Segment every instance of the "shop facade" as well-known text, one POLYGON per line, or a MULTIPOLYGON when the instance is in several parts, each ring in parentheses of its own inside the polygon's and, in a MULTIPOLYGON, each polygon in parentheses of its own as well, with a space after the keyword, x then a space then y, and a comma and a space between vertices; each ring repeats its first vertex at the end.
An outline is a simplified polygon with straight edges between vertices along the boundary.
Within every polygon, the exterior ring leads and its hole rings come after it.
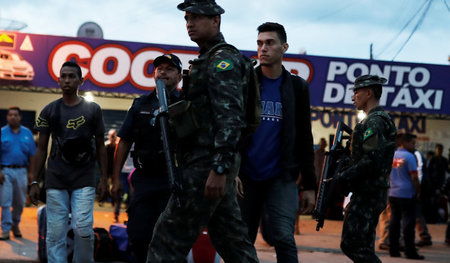
MULTIPOLYGON (((115 122, 108 127, 120 126, 120 119, 130 106, 134 98, 155 88, 153 59, 164 53, 173 53, 180 57, 186 70, 190 60, 197 56, 199 49, 192 47, 118 41, 99 39, 53 36, 0 31, 0 124, 4 124, 5 120, 1 113, 13 105, 20 107, 35 118, 46 104, 61 96, 56 82, 62 62, 72 59, 77 61, 82 69, 85 82, 80 91, 81 95, 90 95, 105 111, 112 120, 104 122, 115 122)), ((445 104, 450 102, 450 66, 444 65, 423 64, 288 54, 284 58, 283 64, 291 73, 301 76, 311 84, 311 113, 314 141, 316 145, 322 136, 328 140, 333 133, 337 122, 340 119, 352 128, 359 119, 351 101, 352 93, 349 89, 357 77, 363 74, 375 74, 385 77, 388 81, 383 89, 383 95, 379 103, 392 115, 399 130, 413 133, 418 136, 418 147, 423 152, 434 149, 435 143, 442 143, 447 150, 450 146, 450 106, 445 104)), ((242 51, 247 56, 256 58, 256 52, 242 51)))

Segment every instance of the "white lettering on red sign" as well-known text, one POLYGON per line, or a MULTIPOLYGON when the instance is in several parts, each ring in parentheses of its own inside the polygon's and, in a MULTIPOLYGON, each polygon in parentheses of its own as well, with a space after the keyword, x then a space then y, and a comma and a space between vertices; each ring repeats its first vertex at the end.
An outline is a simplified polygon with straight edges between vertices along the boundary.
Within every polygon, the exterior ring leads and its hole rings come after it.
MULTIPOLYGON (((133 54, 127 47, 116 44, 105 44, 93 49, 87 44, 81 41, 66 41, 56 46, 52 51, 49 58, 48 69, 51 76, 55 81, 58 79, 61 66, 66 61, 74 59, 79 63, 85 80, 88 80, 99 87, 112 88, 122 85, 128 81, 136 88, 142 90, 152 90, 156 86, 154 78, 154 70, 150 66, 155 58, 166 53, 171 53, 177 55, 182 62, 184 68, 188 68, 189 62, 197 57, 198 52, 190 50, 171 50, 167 51, 156 47, 149 47, 138 50, 133 54)), ((292 58, 286 58, 282 61, 287 70, 294 74, 298 75, 309 81, 313 78, 313 66, 307 61, 302 59, 292 58)))

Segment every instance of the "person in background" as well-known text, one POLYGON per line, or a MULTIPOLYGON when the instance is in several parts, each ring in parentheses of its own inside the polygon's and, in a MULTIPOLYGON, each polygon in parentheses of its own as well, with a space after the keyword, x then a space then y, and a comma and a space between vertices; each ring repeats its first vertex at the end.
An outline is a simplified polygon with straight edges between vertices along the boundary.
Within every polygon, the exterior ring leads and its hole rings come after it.
POLYGON ((345 208, 344 219, 341 242, 341 249, 353 262, 381 262, 374 251, 376 232, 379 216, 386 206, 389 186, 389 175, 392 168, 393 157, 396 146, 396 140, 397 130, 391 118, 379 105, 382 92, 382 85, 388 80, 375 75, 364 75, 357 78, 352 89, 354 94, 352 99, 356 109, 363 111, 368 115, 354 127, 351 139, 351 164, 338 174, 337 181, 343 188, 352 193, 350 201, 345 208))
POLYGON ((298 188, 302 193, 302 203, 299 209, 301 213, 310 213, 314 209, 316 181, 314 170, 314 158, 313 139, 311 131, 309 85, 305 80, 292 74, 283 67, 282 62, 284 53, 288 50, 286 31, 282 25, 277 23, 267 22, 258 27, 257 48, 260 65, 256 70, 260 83, 262 83, 261 92, 262 107, 261 124, 251 138, 243 153, 243 161, 239 176, 243 186, 243 197, 240 201, 242 216, 247 225, 251 242, 255 242, 258 230, 263 212, 266 219, 263 226, 267 232, 271 234, 270 242, 275 248, 277 256, 277 262, 298 262, 298 255, 294 235, 298 201, 298 188))
MULTIPOLYGON (((153 229, 159 216, 166 206, 171 193, 164 156, 160 126, 157 120, 153 126, 151 122, 155 120, 154 112, 159 109, 158 91, 154 91, 135 99, 127 114, 119 133, 120 140, 116 150, 112 181, 112 196, 118 196, 122 194, 124 185, 123 178, 127 158, 134 143, 134 148, 131 154, 135 168, 131 181, 133 193, 128 210, 128 224, 127 231, 133 255, 137 262, 146 262, 147 250, 153 234, 153 229)), ((174 54, 165 54, 156 58, 153 63, 155 70, 155 79, 163 80, 169 100, 174 103, 180 100, 180 93, 176 88, 182 77, 182 65, 180 59, 174 54)))
MULTIPOLYGON (((446 181, 442 188, 442 195, 444 195, 447 200, 448 206, 450 210, 450 178, 449 176, 446 180, 446 181)), ((448 217, 447 222, 447 226, 445 234, 445 244, 448 246, 450 246, 450 217, 448 217)))
POLYGON ((320 140, 318 146, 319 146, 318 149, 315 150, 314 155, 314 163, 315 173, 318 186, 319 185, 319 181, 321 176, 323 165, 324 160, 325 156, 325 150, 327 146, 327 142, 325 138, 320 138, 320 140))
POLYGON ((427 170, 425 169, 425 165, 423 156, 416 148, 414 151, 414 155, 417 161, 417 165, 418 179, 421 186, 421 195, 417 197, 416 210, 416 224, 415 222, 416 231, 419 236, 419 240, 415 245, 419 247, 428 246, 432 246, 432 238, 427 226, 425 217, 423 213, 424 200, 422 192, 422 183, 426 177, 427 170))
MULTIPOLYGON (((430 233, 426 224, 425 218, 423 214, 423 193, 417 199, 416 208, 416 220, 415 227, 420 239, 415 245, 419 247, 432 245, 432 238, 430 233)), ((389 250, 390 245, 389 236, 389 229, 391 214, 391 206, 389 202, 388 203, 386 209, 381 213, 379 221, 380 233, 379 248, 383 250, 389 250)), ((426 170, 424 166, 424 160, 421 154, 418 150, 414 150, 414 154, 417 161, 417 168, 418 178, 421 185, 421 194, 424 188, 422 183, 426 177, 426 170)), ((403 235, 400 233, 399 247, 400 251, 404 251, 405 248, 403 235)))
MULTIPOLYGON (((114 155, 118 141, 117 133, 116 129, 110 129, 108 132, 108 139, 105 143, 107 158, 107 175, 110 180, 112 177, 114 159, 114 155)), ((103 204, 106 200, 110 198, 108 194, 107 192, 105 196, 99 196, 98 203, 99 201, 99 206, 103 206, 103 204)), ((112 203, 115 208, 116 206, 116 202, 117 200, 112 199, 112 203)))
POLYGON ((132 146, 123 166, 120 175, 120 180, 122 188, 121 187, 122 191, 119 195, 118 202, 114 202, 114 214, 115 220, 114 218, 115 224, 119 222, 120 211, 122 202, 123 203, 125 203, 127 208, 128 208, 130 199, 130 185, 128 181, 128 178, 131 172, 135 169, 131 155, 131 154, 134 150, 132 146))
POLYGON ((399 146, 395 153, 390 176, 390 182, 389 201, 391 208, 391 217, 389 229, 389 238, 390 242, 389 253, 391 257, 400 257, 400 251, 399 244, 400 232, 402 232, 405 246, 405 254, 408 259, 424 259, 424 256, 418 254, 414 243, 415 235, 416 209, 417 198, 420 196, 420 185, 417 170, 417 161, 414 155, 416 140, 416 136, 409 133, 399 135, 399 146))
POLYGON ((10 230, 16 238, 21 238, 22 234, 19 227, 23 210, 27 196, 27 189, 30 182, 31 184, 31 172, 33 168, 33 160, 32 156, 35 154, 36 148, 32 132, 27 128, 21 125, 21 121, 22 115, 19 107, 10 107, 6 115, 7 125, 1 128, 0 161, 1 166, 0 173, 0 201, 2 213, 1 216, 1 223, 2 233, 0 236, 0 240, 6 240, 10 239, 10 230))
MULTIPOLYGON (((147 262, 182 262, 204 228, 207 227, 208 233, 215 248, 225 262, 258 262, 256 251, 248 238, 246 226, 242 219, 237 199, 234 181, 240 166, 240 156, 238 149, 242 130, 246 127, 245 112, 245 89, 250 73, 245 60, 239 51, 226 43, 220 31, 221 16, 225 11, 213 0, 186 0, 176 7, 184 12, 187 32, 191 40, 197 44, 200 50, 198 59, 192 60, 187 83, 183 87, 186 102, 191 103, 189 111, 186 116, 191 116, 198 121, 198 126, 192 125, 189 134, 183 139, 177 140, 177 157, 183 190, 172 195, 165 210, 158 219, 148 251, 147 262)), ((175 126, 176 132, 182 132, 182 126, 175 126)))
POLYGON ((427 174, 429 182, 429 190, 427 198, 428 199, 426 204, 424 204, 424 215, 428 223, 437 223, 443 220, 439 212, 441 208, 441 196, 440 191, 445 181, 446 172, 450 172, 449 167, 448 160, 443 155, 443 145, 439 143, 435 145, 435 155, 431 159, 428 167, 427 174))
POLYGON ((33 179, 30 190, 30 198, 34 206, 38 204, 40 190, 37 178, 48 157, 48 163, 45 175, 45 180, 47 207, 47 229, 46 242, 48 263, 60 263, 67 262, 66 240, 67 234, 67 225, 69 221, 69 212, 71 216, 71 223, 74 230, 74 251, 72 263, 93 263, 94 249, 93 214, 94 209, 96 180, 95 175, 95 161, 98 161, 101 177, 98 187, 101 196, 108 189, 106 151, 104 141, 105 130, 100 106, 94 102, 89 102, 77 94, 83 82, 81 67, 76 62, 68 61, 61 66, 58 83, 62 91, 62 98, 54 101, 44 107, 36 121, 35 127, 39 132, 38 146, 34 159, 33 179), (46 156, 50 135, 52 139, 50 155, 46 156))

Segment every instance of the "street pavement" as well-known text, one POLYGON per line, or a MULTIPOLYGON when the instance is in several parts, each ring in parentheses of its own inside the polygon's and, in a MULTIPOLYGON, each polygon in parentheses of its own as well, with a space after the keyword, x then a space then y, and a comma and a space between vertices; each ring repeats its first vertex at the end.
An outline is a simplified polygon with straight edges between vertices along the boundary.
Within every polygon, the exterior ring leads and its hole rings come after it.
MULTIPOLYGON (((308 216, 302 216, 300 222, 300 230, 301 234, 295 236, 298 248, 299 262, 306 263, 350 263, 351 261, 341 253, 339 246, 342 226, 342 221, 325 221, 325 226, 319 232, 315 231, 316 222, 308 216)), ((39 262, 37 256, 37 242, 38 238, 37 219, 37 207, 27 207, 24 210, 20 227, 24 238, 15 239, 11 232, 11 239, 7 241, 0 241, 0 263, 22 263, 39 262)), ((420 248, 419 253, 425 256, 425 260, 420 262, 450 262, 450 247, 444 243, 446 226, 445 224, 434 224, 428 226, 433 239, 433 245, 428 247, 420 248)), ((99 207, 96 203, 94 215, 94 227, 101 227, 108 229, 114 220, 113 209, 108 203, 103 207, 99 207)), ((261 263, 269 263, 276 262, 276 258, 274 248, 266 244, 262 238, 258 236, 255 246, 261 263)), ((383 262, 390 263, 415 262, 404 258, 391 258, 386 250, 376 249, 377 254, 383 262)), ((121 213, 119 220, 121 222, 127 219, 125 213, 121 213)))

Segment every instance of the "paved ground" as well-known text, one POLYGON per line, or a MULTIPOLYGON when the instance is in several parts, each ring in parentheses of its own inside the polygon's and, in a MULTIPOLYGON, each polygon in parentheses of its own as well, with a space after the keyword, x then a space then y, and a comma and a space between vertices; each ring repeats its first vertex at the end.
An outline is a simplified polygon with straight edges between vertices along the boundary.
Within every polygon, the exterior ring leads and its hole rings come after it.
MULTIPOLYGON (((342 225, 342 221, 326 221, 324 229, 319 232, 315 231, 316 222, 309 217, 304 217, 301 221, 301 234, 296 236, 296 240, 299 251, 299 256, 300 262, 325 263, 350 263, 351 261, 342 254, 339 248, 340 236, 342 225)), ((20 239, 16 239, 11 235, 10 241, 0 241, 0 263, 19 262, 38 262, 37 255, 37 208, 33 207, 25 208, 23 216, 23 220, 20 226, 24 237, 20 239)), ((426 258, 424 262, 450 262, 450 247, 445 245, 444 240, 446 225, 442 224, 428 225, 433 238, 433 246, 420 249, 419 253, 423 254, 426 258)), ((94 224, 97 227, 103 227, 108 229, 113 222, 112 207, 107 204, 103 207, 96 206, 94 214, 95 219, 94 224)), ((259 260, 264 263, 271 263, 276 261, 274 249, 266 244, 259 236, 256 243, 259 260)), ((390 258, 387 251, 377 250, 377 254, 384 263, 412 262, 404 258, 390 258)), ((120 221, 126 220, 126 213, 121 213, 120 221)))

